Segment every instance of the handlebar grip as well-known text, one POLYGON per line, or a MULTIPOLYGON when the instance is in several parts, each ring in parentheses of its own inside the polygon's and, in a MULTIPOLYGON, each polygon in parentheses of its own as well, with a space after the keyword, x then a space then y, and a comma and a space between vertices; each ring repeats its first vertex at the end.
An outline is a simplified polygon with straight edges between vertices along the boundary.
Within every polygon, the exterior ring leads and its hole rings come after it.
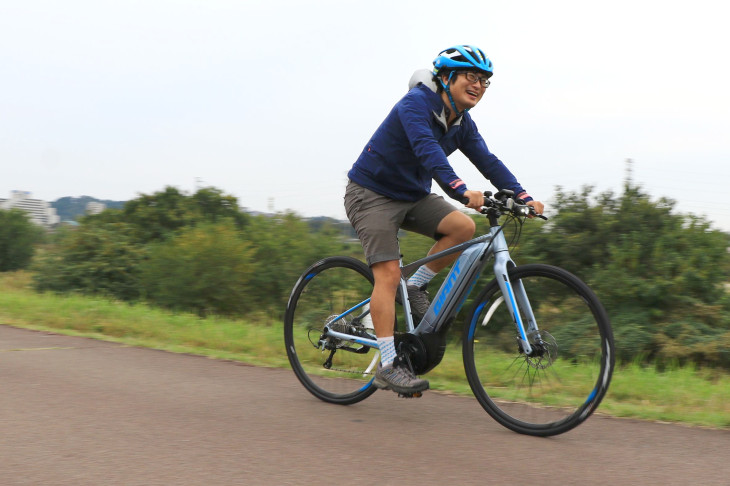
POLYGON ((496 199, 511 198, 514 196, 514 191, 507 189, 501 189, 495 194, 494 195, 496 199))
POLYGON ((535 216, 539 218, 544 220, 548 220, 549 219, 545 216, 541 214, 537 214, 532 206, 528 206, 530 209, 530 214, 531 216, 535 216))

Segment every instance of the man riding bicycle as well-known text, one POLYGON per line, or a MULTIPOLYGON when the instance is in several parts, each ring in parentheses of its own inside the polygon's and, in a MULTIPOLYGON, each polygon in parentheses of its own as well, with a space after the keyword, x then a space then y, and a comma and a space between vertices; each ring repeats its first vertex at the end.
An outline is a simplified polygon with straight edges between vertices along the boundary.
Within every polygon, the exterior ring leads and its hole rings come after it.
MULTIPOLYGON (((394 344, 395 300, 401 276, 397 233, 400 228, 425 235, 436 240, 429 255, 469 240, 475 233, 475 224, 471 218, 431 191, 432 178, 452 198, 472 209, 479 209, 484 203, 483 193, 469 189, 455 173, 446 157, 458 148, 496 188, 511 190, 541 215, 544 205, 530 197, 506 166, 489 150, 468 112, 481 100, 493 74, 492 63, 480 49, 466 44, 443 50, 434 61, 433 71, 416 71, 409 84, 409 91, 394 107, 376 131, 349 172, 345 200, 346 214, 361 240, 367 261, 374 275, 374 286, 370 303, 370 312, 381 355, 374 382, 376 386, 407 395, 428 389, 428 381, 416 377, 408 367, 398 361, 394 344)), ((408 295, 415 322, 419 321, 429 308, 426 286, 438 272, 452 263, 459 255, 450 255, 421 266, 407 281, 408 295)))

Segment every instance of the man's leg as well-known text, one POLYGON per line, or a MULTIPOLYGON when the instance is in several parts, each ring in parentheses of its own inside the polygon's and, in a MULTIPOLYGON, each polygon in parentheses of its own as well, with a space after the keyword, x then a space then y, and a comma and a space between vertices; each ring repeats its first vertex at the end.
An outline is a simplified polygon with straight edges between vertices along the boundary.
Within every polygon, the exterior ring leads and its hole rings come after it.
MULTIPOLYGON (((474 221, 467 215, 459 211, 453 211, 441 220, 436 231, 443 236, 436 242, 427 255, 432 255, 439 252, 454 246, 465 242, 473 238, 476 228, 474 221)), ((426 264, 430 269, 436 273, 451 264, 458 258, 459 254, 453 254, 426 264)))
POLYGON ((401 275, 399 263, 396 259, 377 263, 371 266, 374 276, 375 282, 370 304, 370 311, 381 354, 381 362, 378 366, 374 383, 378 388, 391 389, 399 393, 410 394, 427 390, 429 386, 428 380, 419 379, 407 369, 395 363, 396 355, 393 336, 395 319, 395 298, 401 275))
MULTIPOLYGON (((467 241, 473 237, 476 228, 473 220, 466 215, 458 211, 453 211, 444 217, 439 223, 436 231, 443 236, 434 244, 427 255, 432 255, 438 252, 467 241)), ((424 265, 413 275, 409 278, 408 285, 418 288, 424 288, 427 283, 441 270, 455 261, 459 254, 452 254, 424 265)), ((429 306, 424 300, 421 305, 429 306)))
POLYGON ((370 304, 370 311, 376 335, 379 338, 392 337, 394 333, 395 311, 395 305, 394 300, 400 280, 400 272, 399 261, 395 260, 390 260, 376 263, 371 266, 375 281, 370 304))

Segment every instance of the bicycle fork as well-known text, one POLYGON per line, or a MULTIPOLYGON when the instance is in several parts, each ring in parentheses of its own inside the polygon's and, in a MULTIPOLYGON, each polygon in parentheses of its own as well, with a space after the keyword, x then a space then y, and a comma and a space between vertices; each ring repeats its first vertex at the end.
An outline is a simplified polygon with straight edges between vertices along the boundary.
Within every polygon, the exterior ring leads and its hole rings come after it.
POLYGON ((508 270, 516 266, 509 256, 507 243, 503 235, 499 234, 493 240, 495 260, 494 267, 494 273, 519 336, 520 347, 528 357, 534 352, 527 335, 538 330, 537 323, 529 301, 522 281, 511 282, 508 275, 508 270))

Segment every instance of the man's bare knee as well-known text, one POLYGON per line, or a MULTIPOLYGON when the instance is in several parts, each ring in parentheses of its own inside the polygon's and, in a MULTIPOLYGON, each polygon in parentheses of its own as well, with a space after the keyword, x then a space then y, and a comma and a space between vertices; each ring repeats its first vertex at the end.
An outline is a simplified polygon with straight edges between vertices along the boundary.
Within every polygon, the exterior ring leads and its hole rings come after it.
POLYGON ((464 214, 465 218, 463 225, 461 227, 460 237, 461 236, 465 242, 466 241, 472 238, 475 233, 476 229, 476 225, 474 221, 470 218, 464 214))
POLYGON ((476 224, 470 217, 458 211, 454 211, 445 217, 438 226, 438 232, 447 237, 455 241, 463 242, 472 238, 476 230, 476 224))
POLYGON ((399 262, 395 260, 380 262, 371 265, 376 285, 381 285, 386 286, 394 291, 397 289, 401 275, 399 262))

